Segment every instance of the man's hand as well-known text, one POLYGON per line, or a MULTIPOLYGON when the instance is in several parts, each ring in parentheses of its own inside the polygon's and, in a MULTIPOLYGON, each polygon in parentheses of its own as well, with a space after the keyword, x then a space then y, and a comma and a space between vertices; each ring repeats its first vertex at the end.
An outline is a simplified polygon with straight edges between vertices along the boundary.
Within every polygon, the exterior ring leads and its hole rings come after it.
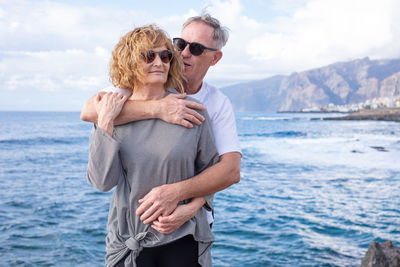
POLYGON ((157 220, 153 221, 152 228, 159 232, 163 234, 169 234, 173 232, 186 222, 195 216, 198 210, 204 205, 205 201, 203 198, 195 198, 190 203, 182 205, 178 205, 178 206, 173 212, 173 213, 168 216, 159 216, 157 220))
POLYGON ((159 101, 160 109, 157 117, 162 120, 171 123, 181 125, 188 128, 193 128, 193 123, 200 125, 205 119, 202 115, 195 111, 195 109, 200 110, 204 110, 205 108, 202 104, 184 99, 186 96, 186 94, 170 94, 159 101))
POLYGON ((177 206, 180 199, 178 199, 179 193, 176 184, 167 184, 154 188, 141 199, 139 201, 140 205, 136 211, 136 215, 140 216, 140 220, 142 220, 144 224, 148 224, 156 220, 160 216, 168 216, 174 211, 177 206))

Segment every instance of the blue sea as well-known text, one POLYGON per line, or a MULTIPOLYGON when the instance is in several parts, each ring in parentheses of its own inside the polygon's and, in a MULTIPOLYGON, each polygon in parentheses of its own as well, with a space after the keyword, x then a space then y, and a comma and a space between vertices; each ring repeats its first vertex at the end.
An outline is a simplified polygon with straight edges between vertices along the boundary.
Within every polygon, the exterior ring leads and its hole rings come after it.
MULTIPOLYGON (((400 123, 373 121, 324 121, 319 118, 335 114, 286 114, 264 113, 237 113, 237 124, 243 155, 240 182, 215 195, 215 222, 213 229, 216 239, 212 250, 214 266, 360 266, 363 257, 372 241, 382 242, 390 239, 398 247, 400 242, 400 123)), ((80 121, 78 112, 0 112, 0 266, 104 266, 106 225, 111 194, 97 191, 85 181, 88 153, 88 140, 91 124, 80 121)))

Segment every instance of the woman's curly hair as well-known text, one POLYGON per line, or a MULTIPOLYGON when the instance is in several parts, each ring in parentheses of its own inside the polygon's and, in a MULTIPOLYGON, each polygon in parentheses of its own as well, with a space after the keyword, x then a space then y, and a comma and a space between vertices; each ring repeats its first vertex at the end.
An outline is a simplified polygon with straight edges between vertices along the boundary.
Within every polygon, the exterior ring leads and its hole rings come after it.
POLYGON ((180 55, 173 45, 166 32, 154 24, 150 24, 142 27, 138 27, 123 36, 115 47, 112 53, 112 57, 110 63, 110 77, 113 85, 125 89, 136 91, 140 85, 144 83, 145 74, 143 70, 140 66, 140 62, 142 60, 142 53, 151 49, 164 46, 173 52, 173 57, 170 63, 170 67, 166 84, 163 86, 167 89, 172 87, 181 92, 183 92, 183 86, 182 82, 184 78, 183 73, 184 69, 184 65, 180 55))

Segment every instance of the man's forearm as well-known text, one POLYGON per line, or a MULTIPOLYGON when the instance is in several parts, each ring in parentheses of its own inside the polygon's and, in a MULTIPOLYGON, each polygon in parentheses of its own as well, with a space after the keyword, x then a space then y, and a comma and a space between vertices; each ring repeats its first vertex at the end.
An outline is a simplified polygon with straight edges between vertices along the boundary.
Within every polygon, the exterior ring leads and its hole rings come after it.
MULTIPOLYGON (((142 120, 147 119, 156 118, 159 111, 159 106, 156 101, 150 100, 145 101, 137 100, 127 100, 121 112, 115 120, 114 123, 115 125, 119 125, 134 121, 142 120)), ((96 96, 92 96, 85 104, 81 112, 81 119, 90 122, 97 123, 98 115, 95 106, 96 96)))
MULTIPOLYGON (((201 104, 193 101, 185 100, 185 94, 171 94, 159 100, 127 100, 120 114, 114 121, 115 125, 119 125, 134 121, 149 119, 160 119, 166 122, 183 126, 189 128, 193 128, 193 124, 200 125, 205 118, 198 112, 195 110, 203 110, 206 108, 201 104)), ((100 92, 99 94, 92 97, 86 102, 81 112, 81 119, 85 121, 96 123, 98 115, 96 109, 96 105, 101 97, 106 93, 100 92)))
POLYGON ((98 114, 95 108, 95 106, 94 101, 97 95, 93 96, 84 104, 84 105, 81 111, 81 112, 80 116, 81 120, 89 122, 97 123, 98 118, 98 114))
POLYGON ((220 156, 219 162, 203 171, 199 174, 189 179, 177 183, 169 184, 165 184, 154 188, 141 199, 137 200, 140 204, 136 212, 142 221, 147 222, 151 222, 155 220, 161 215, 167 216, 173 212, 179 201, 200 197, 205 197, 216 192, 220 191, 233 184, 239 182, 240 178, 240 166, 241 154, 238 152, 231 152, 220 156))
POLYGON ((119 116, 115 119, 115 125, 119 125, 134 121, 138 121, 141 120, 158 118, 157 114, 159 113, 158 107, 156 100, 128 100, 119 116))
POLYGON ((221 156, 219 162, 205 170, 201 173, 189 179, 174 184, 178 193, 179 197, 179 201, 192 198, 205 196, 211 194, 215 193, 224 189, 235 183, 240 182, 240 168, 241 154, 238 152, 231 152, 225 154, 221 156))
POLYGON ((197 198, 193 198, 189 203, 179 206, 185 207, 188 215, 188 218, 184 221, 186 221, 195 216, 197 213, 203 206, 206 202, 204 198, 203 197, 199 197, 197 198))
MULTIPOLYGON (((204 198, 194 198, 191 202, 187 204, 179 205, 173 212, 173 213, 167 216, 160 216, 152 222, 152 228, 163 234, 169 234, 178 229, 182 225, 186 222, 193 218, 202 207, 205 202, 204 198)), ((150 223, 150 220, 145 222, 150 223)))

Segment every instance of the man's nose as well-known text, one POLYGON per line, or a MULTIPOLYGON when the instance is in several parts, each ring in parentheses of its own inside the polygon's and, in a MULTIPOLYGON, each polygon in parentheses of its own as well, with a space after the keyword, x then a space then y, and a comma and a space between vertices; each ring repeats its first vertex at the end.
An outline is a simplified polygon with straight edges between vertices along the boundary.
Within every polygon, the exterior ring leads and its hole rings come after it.
POLYGON ((189 45, 186 45, 186 47, 181 52, 182 57, 186 58, 191 56, 193 54, 191 54, 189 49, 189 45))

